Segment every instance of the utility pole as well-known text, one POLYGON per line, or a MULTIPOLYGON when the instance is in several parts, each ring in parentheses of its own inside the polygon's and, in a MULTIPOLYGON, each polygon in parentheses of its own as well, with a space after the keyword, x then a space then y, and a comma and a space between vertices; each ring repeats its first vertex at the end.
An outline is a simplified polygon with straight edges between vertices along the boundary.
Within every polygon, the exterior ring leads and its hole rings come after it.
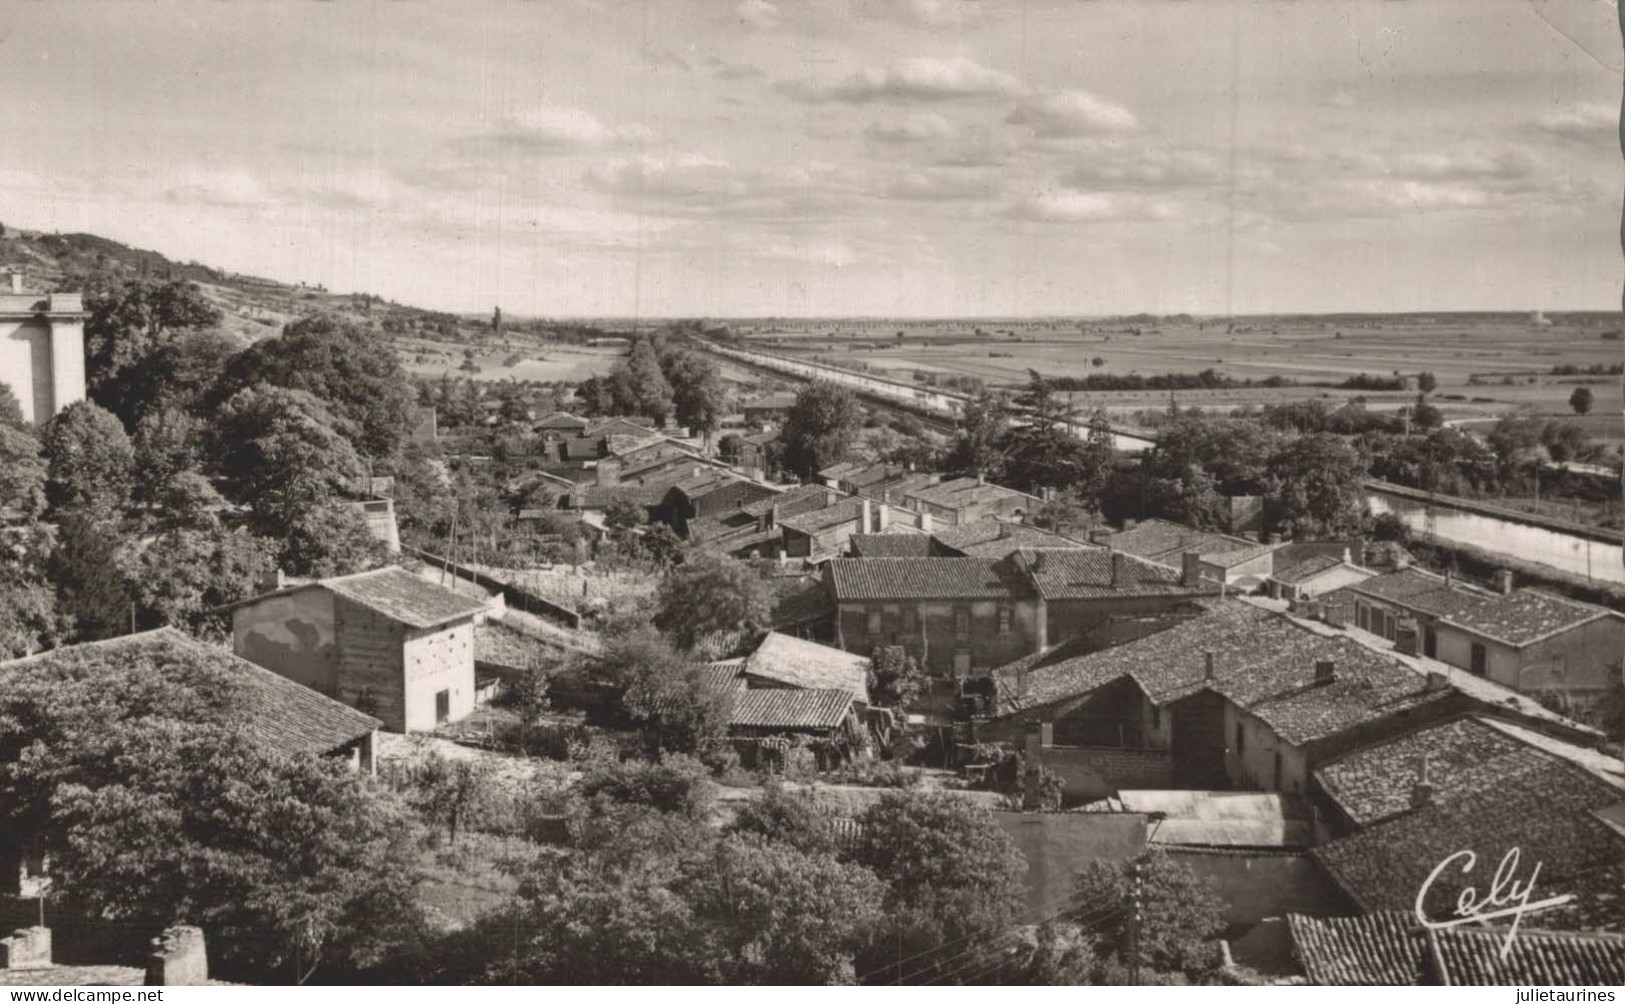
POLYGON ((1140 973, 1140 932, 1142 920, 1142 879, 1143 859, 1136 859, 1134 864, 1133 883, 1131 896, 1129 937, 1130 943, 1130 985, 1137 985, 1141 984, 1140 973))

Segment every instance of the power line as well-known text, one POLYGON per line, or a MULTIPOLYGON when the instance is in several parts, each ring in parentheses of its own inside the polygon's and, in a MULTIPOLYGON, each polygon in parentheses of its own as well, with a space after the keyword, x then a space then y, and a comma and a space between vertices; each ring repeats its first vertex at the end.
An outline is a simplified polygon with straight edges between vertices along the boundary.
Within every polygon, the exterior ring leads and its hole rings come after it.
MULTIPOLYGON (((975 956, 951 970, 938 974, 920 985, 942 984, 946 981, 957 977, 964 978, 968 971, 974 969, 987 961, 991 952, 1002 952, 1007 946, 1000 943, 1009 941, 1019 936, 1019 931, 1012 930, 981 949, 962 953, 966 956, 975 956)), ((1093 930, 1111 920, 1125 909, 1121 904, 1107 904, 1084 915, 1088 922, 1079 921, 1079 930, 1093 930)), ((996 969, 1004 960, 998 959, 992 964, 972 975, 981 975, 996 969)), ((1039 922, 1046 922, 1060 916, 1063 911, 1057 911, 1042 918, 1039 922)))

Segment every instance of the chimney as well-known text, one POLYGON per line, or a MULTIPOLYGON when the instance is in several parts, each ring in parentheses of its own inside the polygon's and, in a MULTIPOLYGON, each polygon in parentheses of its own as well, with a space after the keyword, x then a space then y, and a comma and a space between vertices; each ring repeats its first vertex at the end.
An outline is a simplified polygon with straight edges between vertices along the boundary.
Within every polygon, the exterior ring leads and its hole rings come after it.
POLYGON ((1431 670, 1427 672, 1425 680, 1425 690, 1429 692, 1435 692, 1443 690, 1448 686, 1447 676, 1443 671, 1431 670))
POLYGON ((779 502, 773 502, 764 516, 766 521, 762 529, 767 530, 776 529, 780 524, 781 511, 779 502))
POLYGON ((1008 539, 1011 534, 1011 528, 1009 523, 999 521, 998 526, 998 539, 1008 539))
POLYGON ((13 270, 8 273, 9 283, 9 292, 15 294, 19 294, 23 292, 23 276, 20 270, 13 270))
POLYGON ((1091 543, 1102 544, 1112 535, 1112 531, 1109 527, 1103 526, 1092 527, 1088 532, 1088 538, 1091 543))
POLYGON ((1209 649, 1204 651, 1204 663, 1205 661, 1204 676, 1205 679, 1211 681, 1216 679, 1216 654, 1214 650, 1209 649))
POLYGON ((1514 590, 1514 573, 1509 569, 1498 569, 1495 573, 1495 582, 1496 590, 1503 595, 1511 595, 1514 590))
POLYGON ((926 533, 931 533, 934 529, 932 516, 928 511, 921 510, 919 514, 919 529, 926 533))
POLYGON ((876 515, 877 521, 877 530, 884 531, 890 526, 890 517, 891 507, 883 502, 878 506, 876 515))
POLYGON ((1443 576, 1445 587, 1448 589, 1454 584, 1454 572, 1450 569, 1446 569, 1443 576))
POLYGON ((1345 547, 1342 552, 1341 561, 1345 564, 1352 564, 1351 548, 1345 547))
POLYGON ((838 493, 833 490, 826 490, 824 494, 824 504, 826 508, 835 505, 838 500, 838 493))
POLYGON ((1111 587, 1115 589, 1125 588, 1129 585, 1129 581, 1126 555, 1120 552, 1114 551, 1111 555, 1111 587))
POLYGON ((1181 585, 1188 587, 1194 587, 1200 584, 1201 574, 1201 556, 1195 552, 1183 552, 1182 557, 1182 570, 1181 585))
POLYGON ((861 501, 861 510, 860 527, 859 532, 866 534, 871 532, 873 527, 871 505, 870 500, 865 496, 861 501))
POLYGON ((1434 788, 1430 776, 1430 767, 1428 755, 1424 753, 1421 757, 1416 781, 1412 787, 1411 798, 1411 807, 1420 808, 1427 805, 1431 800, 1434 788))
POLYGON ((267 572, 258 585, 259 593, 268 593, 278 591, 286 587, 286 578, 283 570, 279 567, 267 572))
POLYGON ((1032 570, 1035 572, 1042 572, 1045 562, 1045 551, 1041 549, 1032 552, 1032 570))
POLYGON ((1410 565, 1411 559, 1409 554, 1402 549, 1396 549, 1394 557, 1394 566, 1396 570, 1402 570, 1407 569, 1410 565))
POLYGON ((620 485, 620 461, 613 458, 604 458, 599 461, 595 473, 596 484, 600 487, 616 487, 620 485))
POLYGON ((985 486, 986 482, 985 473, 979 471, 976 478, 978 486, 985 486))
POLYGON ((1332 682, 1336 679, 1335 662, 1331 660, 1317 660, 1315 664, 1315 684, 1327 684, 1332 682))

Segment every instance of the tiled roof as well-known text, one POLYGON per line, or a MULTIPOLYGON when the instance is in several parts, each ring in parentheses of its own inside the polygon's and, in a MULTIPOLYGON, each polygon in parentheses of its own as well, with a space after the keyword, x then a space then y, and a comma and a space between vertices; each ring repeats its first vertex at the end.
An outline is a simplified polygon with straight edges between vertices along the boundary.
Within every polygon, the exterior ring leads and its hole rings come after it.
POLYGON ((742 690, 735 694, 729 721, 730 725, 746 727, 796 729, 824 729, 838 727, 851 711, 853 696, 849 691, 834 689, 786 689, 768 688, 742 690))
POLYGON ((416 629, 425 629, 472 616, 486 608, 483 601, 460 594, 395 566, 319 581, 318 585, 388 618, 416 629))
POLYGON ((1297 956, 1311 985, 1613 986, 1625 983, 1625 936, 1617 934, 1584 934, 1519 928, 1505 960, 1501 952, 1509 943, 1506 927, 1444 929, 1430 933, 1419 925, 1411 910, 1387 910, 1359 917, 1317 918, 1288 914, 1288 928, 1297 956))
POLYGON ((1296 955, 1310 984, 1325 986, 1420 986, 1424 980, 1425 936, 1409 911, 1385 911, 1363 917, 1313 918, 1297 914, 1288 914, 1288 928, 1296 955))
POLYGON ((1031 596, 1031 590, 1020 573, 1005 562, 976 558, 919 557, 834 559, 828 563, 836 601, 895 599, 1006 599, 1031 596))
POLYGON ((1006 487, 981 482, 974 478, 961 478, 942 482, 936 485, 906 492, 906 496, 934 506, 952 509, 959 509, 976 503, 1001 499, 1014 496, 1033 502, 1040 502, 1037 498, 1006 487))
POLYGON ((607 435, 622 434, 648 437, 656 433, 653 427, 638 421, 623 417, 597 419, 588 429, 588 435, 597 438, 602 438, 607 435))
POLYGON ((243 688, 243 718, 238 722, 255 742, 265 748, 288 755, 321 755, 337 749, 382 727, 381 721, 228 651, 205 644, 171 627, 152 631, 52 650, 26 659, 0 664, 0 679, 8 668, 35 665, 83 650, 117 653, 133 662, 145 660, 151 664, 155 672, 163 672, 166 658, 173 659, 183 654, 202 657, 237 680, 243 688))
POLYGON ((1290 618, 1243 601, 1209 599, 1204 613, 1167 629, 1112 648, 1067 659, 1065 649, 1021 660, 994 671, 1000 715, 1076 697, 1128 675, 1151 701, 1160 706, 1209 686, 1263 721, 1290 743, 1301 745, 1411 706, 1444 697, 1449 690, 1426 691, 1426 680, 1409 667, 1346 638, 1316 633, 1290 618), (1333 681, 1316 683, 1316 663, 1331 660, 1335 668, 1333 681), (1206 679, 1206 651, 1214 652, 1214 679, 1206 679))
POLYGON ((823 620, 833 614, 834 609, 826 587, 821 578, 785 579, 775 581, 775 601, 773 611, 773 626, 779 629, 792 628, 823 620), (780 582, 785 584, 781 589, 780 582))
POLYGON ((1617 923, 1625 911, 1625 841, 1592 813, 1625 801, 1625 787, 1533 745, 1519 751, 1498 752, 1483 766, 1453 769, 1448 781, 1421 806, 1315 848, 1311 853, 1364 910, 1408 909, 1437 864, 1465 849, 1476 853, 1480 867, 1474 875, 1448 869, 1433 882, 1432 912, 1444 916, 1467 883, 1487 884, 1488 875, 1512 848, 1519 849, 1522 876, 1540 866, 1539 896, 1575 895, 1575 903, 1541 913, 1542 926, 1567 929, 1617 923))
POLYGON ((1272 550, 1273 546, 1213 532, 1201 531, 1175 522, 1159 519, 1146 519, 1132 528, 1106 537, 1103 543, 1114 549, 1150 560, 1162 562, 1177 562, 1179 555, 1187 551, 1199 553, 1206 562, 1228 566, 1272 550))
POLYGON ((905 476, 910 473, 907 468, 900 465, 879 463, 846 474, 841 480, 846 486, 859 491, 905 476))
POLYGON ((556 411, 536 421, 534 425, 535 429, 568 429, 572 428, 585 429, 588 425, 586 420, 562 411, 556 411))
POLYGON ((1093 546, 1036 527, 994 519, 974 520, 959 526, 934 530, 932 535, 941 546, 968 556, 1002 558, 1020 548, 1084 548, 1093 546))
POLYGON ((861 469, 864 465, 858 462, 842 461, 820 470, 818 474, 819 478, 826 480, 837 480, 854 471, 861 469))
POLYGON ((913 493, 938 483, 938 476, 922 473, 911 473, 896 480, 875 486, 869 490, 872 495, 887 501, 900 504, 913 493))
POLYGON ((602 509, 617 501, 625 501, 644 506, 659 505, 669 487, 658 483, 609 486, 586 485, 571 494, 571 504, 574 509, 602 509))
POLYGON ((1320 555, 1311 557, 1287 568, 1276 570, 1272 578, 1285 584, 1298 584, 1320 573, 1342 564, 1341 558, 1336 556, 1320 555))
POLYGON ((1420 612, 1473 632, 1517 646, 1527 645, 1550 635, 1613 614, 1605 608, 1579 603, 1529 589, 1518 589, 1509 594, 1493 592, 1412 567, 1380 575, 1346 588, 1350 591, 1420 612))
POLYGON ((930 535, 919 533, 875 533, 871 534, 853 534, 848 542, 855 556, 866 558, 889 557, 926 557, 932 553, 932 539, 930 535))
POLYGON ((807 534, 814 534, 841 524, 860 520, 866 500, 855 498, 846 498, 834 505, 802 513, 792 517, 782 519, 782 526, 788 529, 807 534))
POLYGON ((771 631, 745 661, 743 669, 745 673, 798 688, 844 690, 852 694, 858 701, 868 702, 868 681, 869 659, 839 649, 771 631))
POLYGON ((1103 598, 1135 596, 1215 595, 1220 589, 1216 582, 1202 580, 1192 587, 1182 584, 1180 571, 1124 554, 1119 556, 1103 547, 1072 548, 1022 548, 1018 553, 1021 562, 1029 569, 1040 595, 1051 600, 1103 598), (1124 579, 1113 585, 1114 564, 1120 561, 1124 579))

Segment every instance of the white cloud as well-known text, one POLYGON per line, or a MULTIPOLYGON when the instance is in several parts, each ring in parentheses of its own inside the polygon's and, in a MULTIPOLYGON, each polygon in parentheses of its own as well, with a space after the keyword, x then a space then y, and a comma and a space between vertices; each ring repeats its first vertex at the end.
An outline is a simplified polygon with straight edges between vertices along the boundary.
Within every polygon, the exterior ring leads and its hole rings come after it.
POLYGON ((890 143, 914 143, 953 138, 959 132, 950 120, 937 113, 921 113, 874 122, 865 130, 865 134, 876 141, 890 143))
POLYGON ((956 28, 975 23, 981 19, 982 11, 977 0, 870 0, 859 5, 858 16, 899 21, 927 28, 956 28))
POLYGON ((890 199, 925 202, 974 200, 991 198, 998 193, 999 185, 996 175, 989 172, 949 168, 919 168, 903 172, 881 186, 877 194, 890 199))
POLYGON ((1619 111, 1617 107, 1600 103, 1582 103, 1569 108, 1551 111, 1539 117, 1535 125, 1543 131, 1564 138, 1581 139, 1608 139, 1613 140, 1617 137, 1619 124, 1619 111))
POLYGON ((743 0, 735 7, 735 13, 739 20, 751 27, 761 30, 766 30, 777 26, 780 21, 780 12, 777 6, 767 0, 743 0))
POLYGON ((1171 204, 1111 193, 1084 191, 1068 188, 1059 188, 1040 192, 1017 203, 1009 209, 1008 215, 1025 220, 1056 223, 1076 223, 1136 219, 1168 219, 1176 214, 1171 204))
POLYGON ((172 202, 231 207, 264 206, 276 201, 269 189, 256 174, 239 168, 194 165, 181 168, 178 176, 165 192, 165 198, 172 202))
POLYGON ((645 140, 651 137, 650 131, 639 124, 611 126, 589 112, 576 108, 543 106, 523 111, 511 116, 488 137, 499 144, 532 153, 565 153, 645 140))
POLYGON ((823 84, 787 83, 780 87, 794 99, 809 102, 842 102, 858 104, 879 101, 928 102, 1015 95, 1024 91, 1021 83, 1009 74, 989 68, 967 57, 941 59, 920 57, 900 60, 887 67, 865 67, 841 81, 823 84))
POLYGON ((1035 135, 1044 138, 1070 138, 1131 131, 1138 127, 1138 121, 1130 110, 1083 91, 1070 90, 1041 96, 1018 105, 1005 120, 1009 123, 1028 126, 1035 135))

